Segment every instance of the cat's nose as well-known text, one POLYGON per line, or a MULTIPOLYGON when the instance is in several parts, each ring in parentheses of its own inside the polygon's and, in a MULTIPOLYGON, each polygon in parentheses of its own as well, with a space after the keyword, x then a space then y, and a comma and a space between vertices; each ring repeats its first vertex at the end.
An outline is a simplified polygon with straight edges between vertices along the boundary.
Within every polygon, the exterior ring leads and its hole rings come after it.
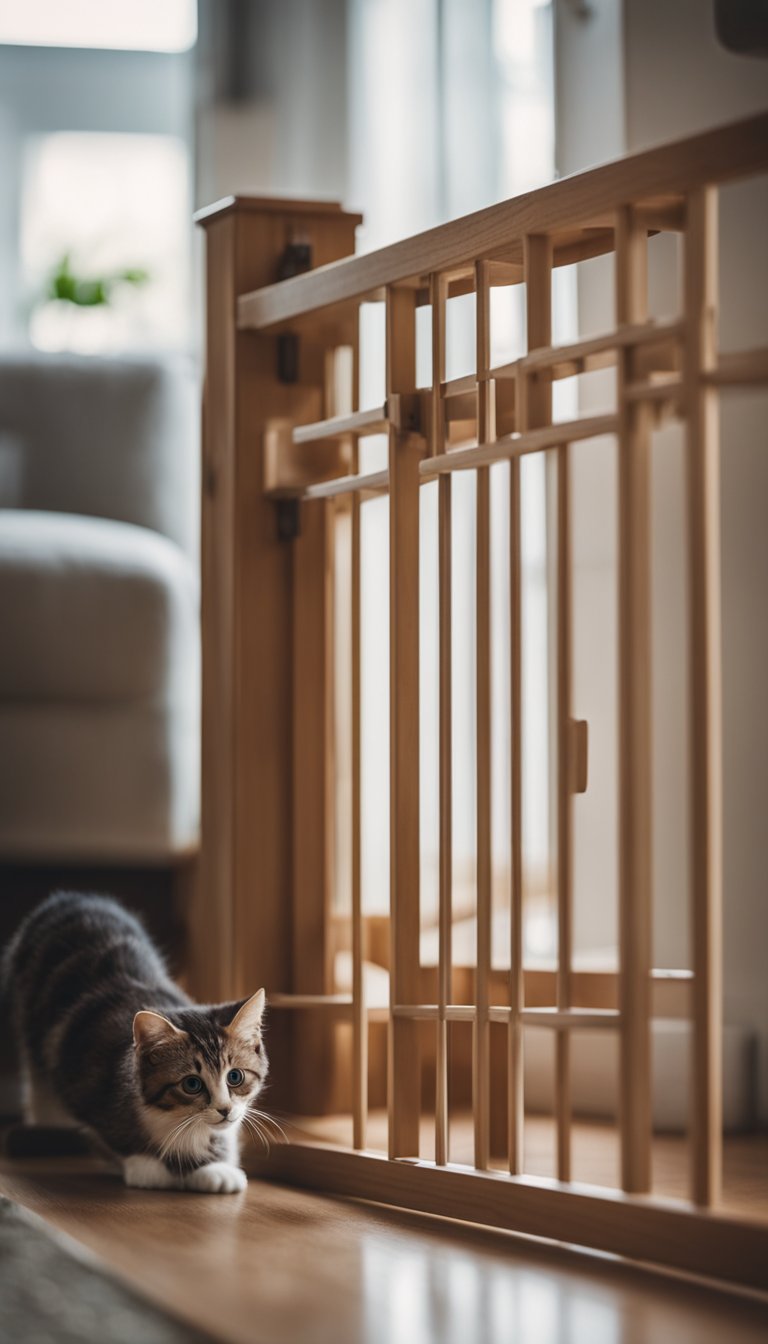
POLYGON ((227 1106, 228 1107, 223 1107, 217 1108, 220 1116, 225 1120, 229 1118, 231 1108, 227 1106))

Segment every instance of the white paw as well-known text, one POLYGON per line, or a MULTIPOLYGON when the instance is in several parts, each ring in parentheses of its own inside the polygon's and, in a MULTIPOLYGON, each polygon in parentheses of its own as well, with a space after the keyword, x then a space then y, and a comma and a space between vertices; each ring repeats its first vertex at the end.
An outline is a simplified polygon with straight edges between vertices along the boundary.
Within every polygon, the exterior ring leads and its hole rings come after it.
POLYGON ((126 1159, 123 1164, 124 1180, 127 1187, 149 1189, 175 1189, 182 1188, 180 1178, 171 1173, 161 1161, 154 1157, 146 1155, 136 1155, 126 1159))
POLYGON ((243 1170, 233 1165, 223 1162, 216 1162, 201 1167, 186 1176, 184 1184, 186 1189, 195 1191, 213 1193, 233 1193, 243 1191, 247 1185, 247 1177, 243 1170))

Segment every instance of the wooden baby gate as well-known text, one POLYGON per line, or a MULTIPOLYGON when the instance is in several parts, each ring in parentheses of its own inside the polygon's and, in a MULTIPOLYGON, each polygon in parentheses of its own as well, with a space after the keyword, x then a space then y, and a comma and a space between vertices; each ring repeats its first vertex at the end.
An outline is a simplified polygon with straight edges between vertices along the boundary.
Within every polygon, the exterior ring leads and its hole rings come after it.
POLYGON ((768 382, 768 349, 721 355, 717 345, 717 185, 768 170, 768 117, 761 116, 580 174, 367 255, 352 256, 358 217, 329 204, 233 197, 200 213, 207 241, 207 349, 202 496, 203 742, 202 858, 191 920, 191 982, 198 995, 213 1000, 268 987, 275 1105, 292 1112, 322 1111, 338 1023, 351 1025, 353 1147, 298 1143, 276 1149, 263 1169, 278 1179, 580 1245, 753 1286, 766 1285, 768 1226, 718 1212, 721 1162, 721 674, 718 396, 727 387, 768 382), (617 447, 618 598, 619 970, 599 976, 572 969, 572 803, 586 770, 586 727, 571 716, 570 460, 582 441, 608 435, 617 447), (654 425, 671 416, 684 423, 689 673, 692 967, 676 972, 656 972, 651 959, 650 441, 654 425), (521 458, 545 452, 555 501, 552 512, 556 873, 558 959, 555 971, 524 969, 521 791, 521 458), (454 473, 475 472, 476 947, 473 966, 452 977, 451 522, 454 473), (389 493, 390 915, 367 917, 361 885, 361 516, 369 499, 389 493), (509 968, 501 975, 491 966, 491 471, 508 462, 511 840, 509 968), (420 489, 432 481, 438 490, 439 948, 436 972, 420 960, 419 625, 420 489), (571 1183, 571 1041, 574 1028, 619 1034, 621 1191, 571 1183), (660 1015, 690 1019, 693 1039, 690 1203, 655 1199, 651 1190, 651 1021, 660 1015), (552 270, 606 253, 615 256, 615 325, 605 336, 552 344, 552 270), (554 1032, 557 1181, 523 1175, 523 1027, 554 1032), (454 1023, 470 1023, 474 1168, 449 1162, 449 1032, 454 1023), (646 271, 648 237, 662 230, 682 235, 683 307, 672 321, 648 319, 646 271), (553 424, 552 383, 609 365, 617 371, 613 412, 553 424), (384 305, 387 398, 375 408, 358 409, 360 306, 384 305), (524 284, 527 353, 495 368, 490 353, 491 292, 524 284), (475 294, 475 369, 469 376, 445 380, 446 314, 452 298, 475 294), (366 1151, 370 1031, 386 1033, 388 1156, 366 1151), (332 892, 339 834, 349 837, 351 992, 336 992, 332 959, 340 939, 332 892), (491 1167, 492 1032, 506 1038, 506 1171, 491 1167), (418 1158, 422 1091, 418 1044, 433 1031, 435 1162, 418 1158), (366 1005, 362 964, 372 939, 386 942, 390 1005, 366 1005), (431 324, 431 387, 416 385, 416 313, 426 306, 431 324), (341 677, 348 714, 349 789, 340 794, 335 766, 341 677), (387 435, 386 466, 362 471, 359 443, 371 434, 387 435), (349 583, 335 582, 334 537, 342 521, 350 544, 349 583))

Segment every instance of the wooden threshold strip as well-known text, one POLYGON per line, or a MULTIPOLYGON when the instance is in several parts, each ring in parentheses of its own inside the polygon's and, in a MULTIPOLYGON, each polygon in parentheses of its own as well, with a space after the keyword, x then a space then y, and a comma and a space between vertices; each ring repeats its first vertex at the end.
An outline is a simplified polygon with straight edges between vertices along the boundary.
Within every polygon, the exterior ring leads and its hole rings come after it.
POLYGON ((249 1164, 252 1172, 262 1178, 415 1211, 565 1243, 755 1289, 765 1288, 765 1267, 768 1262, 768 1225, 693 1208, 685 1204, 633 1196, 573 1183, 566 1186, 555 1181, 449 1165, 439 1167, 416 1159, 389 1161, 384 1156, 309 1143, 276 1146, 268 1157, 255 1156, 249 1164))

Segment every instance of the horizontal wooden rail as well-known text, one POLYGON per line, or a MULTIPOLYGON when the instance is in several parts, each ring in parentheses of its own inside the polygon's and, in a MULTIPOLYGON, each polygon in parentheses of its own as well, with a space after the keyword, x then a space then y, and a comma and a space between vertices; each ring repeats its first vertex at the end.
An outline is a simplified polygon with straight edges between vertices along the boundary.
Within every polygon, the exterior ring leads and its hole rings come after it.
POLYGON ((720 353, 716 367, 704 372, 704 380, 707 384, 724 389, 731 387, 768 384, 768 346, 743 352, 720 353))
POLYGON ((239 296, 236 317, 240 328, 265 329, 335 304, 359 300, 383 286, 469 265, 479 257, 521 263, 523 236, 590 226, 596 218, 607 216, 628 200, 649 203, 655 198, 676 197, 711 182, 737 179, 765 169, 768 138, 768 112, 677 142, 670 143, 570 177, 373 252, 320 267, 291 279, 239 296))
POLYGON ((293 1009, 297 1010, 321 1008, 330 1010, 341 1009, 351 1009, 353 1000, 351 994, 295 994, 271 992, 268 997, 269 1006, 273 1009, 293 1009))
MULTIPOLYGON (((473 469, 496 462, 507 461, 528 454, 542 451, 560 444, 599 437, 616 431, 617 418, 614 414, 592 417, 584 417, 520 434, 510 434, 483 445, 472 445, 435 456, 422 459, 418 468, 422 479, 432 479, 449 472, 473 469)), ((290 491, 282 489, 273 492, 277 498, 289 495, 300 500, 325 499, 366 492, 377 493, 387 490, 389 485, 388 470, 378 472, 337 478, 290 491)))
POLYGON ((459 397, 476 392, 479 380, 483 375, 472 373, 467 375, 442 382, 440 386, 441 396, 447 399, 459 397))
MULTIPOLYGON (((309 1011, 333 1020, 344 1021, 353 1021, 355 1010, 353 996, 349 994, 312 995, 273 993, 268 996, 269 1009, 276 1011, 309 1011)), ((363 1006, 363 1013, 369 1023, 386 1023, 389 1019, 389 1006, 363 1006)))
POLYGON ((616 351, 625 348, 675 344, 682 340, 685 325, 680 320, 626 324, 604 334, 560 345, 549 346, 531 351, 517 360, 490 370, 490 376, 496 378, 508 377, 513 378, 520 372, 534 373, 548 371, 554 379, 568 378, 616 363, 616 351))
POLYGON ((381 471, 353 476, 340 477, 326 482, 320 482, 294 492, 296 498, 305 500, 326 499, 359 493, 380 493, 387 490, 389 485, 389 474, 386 469, 381 471))
POLYGON ((386 432, 389 424, 386 405, 368 410, 345 415, 336 416, 326 420, 294 427, 292 433, 293 443, 299 445, 341 438, 351 435, 362 436, 386 432))
POLYGON ((470 446, 422 460, 420 467, 422 478, 430 479, 451 471, 470 470, 497 462, 506 461, 561 445, 614 433, 617 427, 617 417, 611 414, 592 417, 584 417, 520 434, 507 435, 487 444, 470 446))
MULTIPOLYGON (((562 1013, 547 1005, 523 1007, 524 1020, 528 1025, 559 1026, 563 1022, 577 1027, 611 1025, 618 1023, 619 1014, 616 1009, 603 1006, 586 1006, 582 1003, 562 1013)), ((343 1015, 352 1010, 353 997, 347 993, 309 994, 273 992, 268 995, 269 1009, 284 1010, 300 1010, 315 1009, 343 1015)), ((473 1021, 476 1009, 475 1004, 446 1004, 443 1010, 439 1004, 395 1005, 394 1016, 414 1019, 456 1021, 473 1021)), ((665 996, 666 987, 691 986, 694 976, 690 970, 656 968, 649 973, 657 997, 652 1009, 652 1017, 681 1016, 680 1011, 671 1007, 665 996)), ((584 997, 605 1001, 615 990, 617 974, 609 972, 588 972, 573 971, 574 988, 584 997)), ((555 972, 529 969, 524 971, 526 987, 534 997, 546 995, 553 987, 555 972)), ((510 1011, 507 1005, 491 1005, 488 1010, 490 1021, 506 1021, 510 1011)), ((389 1006, 366 1007, 369 1015, 376 1013, 381 1020, 389 1016, 389 1006)))
POLYGON ((562 1030, 576 1029, 615 1028, 621 1025, 621 1016, 618 1010, 595 1010, 580 1008, 572 1008, 561 1010, 553 1008, 531 1008, 522 1010, 521 1019, 524 1025, 562 1030))
MULTIPOLYGON (((573 1008, 565 1010, 546 1007, 521 1009, 519 1019, 523 1025, 556 1029, 613 1028, 620 1026, 620 1015, 618 1010, 573 1008)), ((412 1005, 396 1005, 393 1010, 395 1017, 410 1020, 458 1022, 475 1022, 477 1018, 477 1005, 457 1004, 438 1005, 416 1004, 412 1005)), ((510 1022, 511 1012, 510 1006, 492 1005, 487 1008, 487 1017, 490 1022, 504 1024, 510 1022)))

